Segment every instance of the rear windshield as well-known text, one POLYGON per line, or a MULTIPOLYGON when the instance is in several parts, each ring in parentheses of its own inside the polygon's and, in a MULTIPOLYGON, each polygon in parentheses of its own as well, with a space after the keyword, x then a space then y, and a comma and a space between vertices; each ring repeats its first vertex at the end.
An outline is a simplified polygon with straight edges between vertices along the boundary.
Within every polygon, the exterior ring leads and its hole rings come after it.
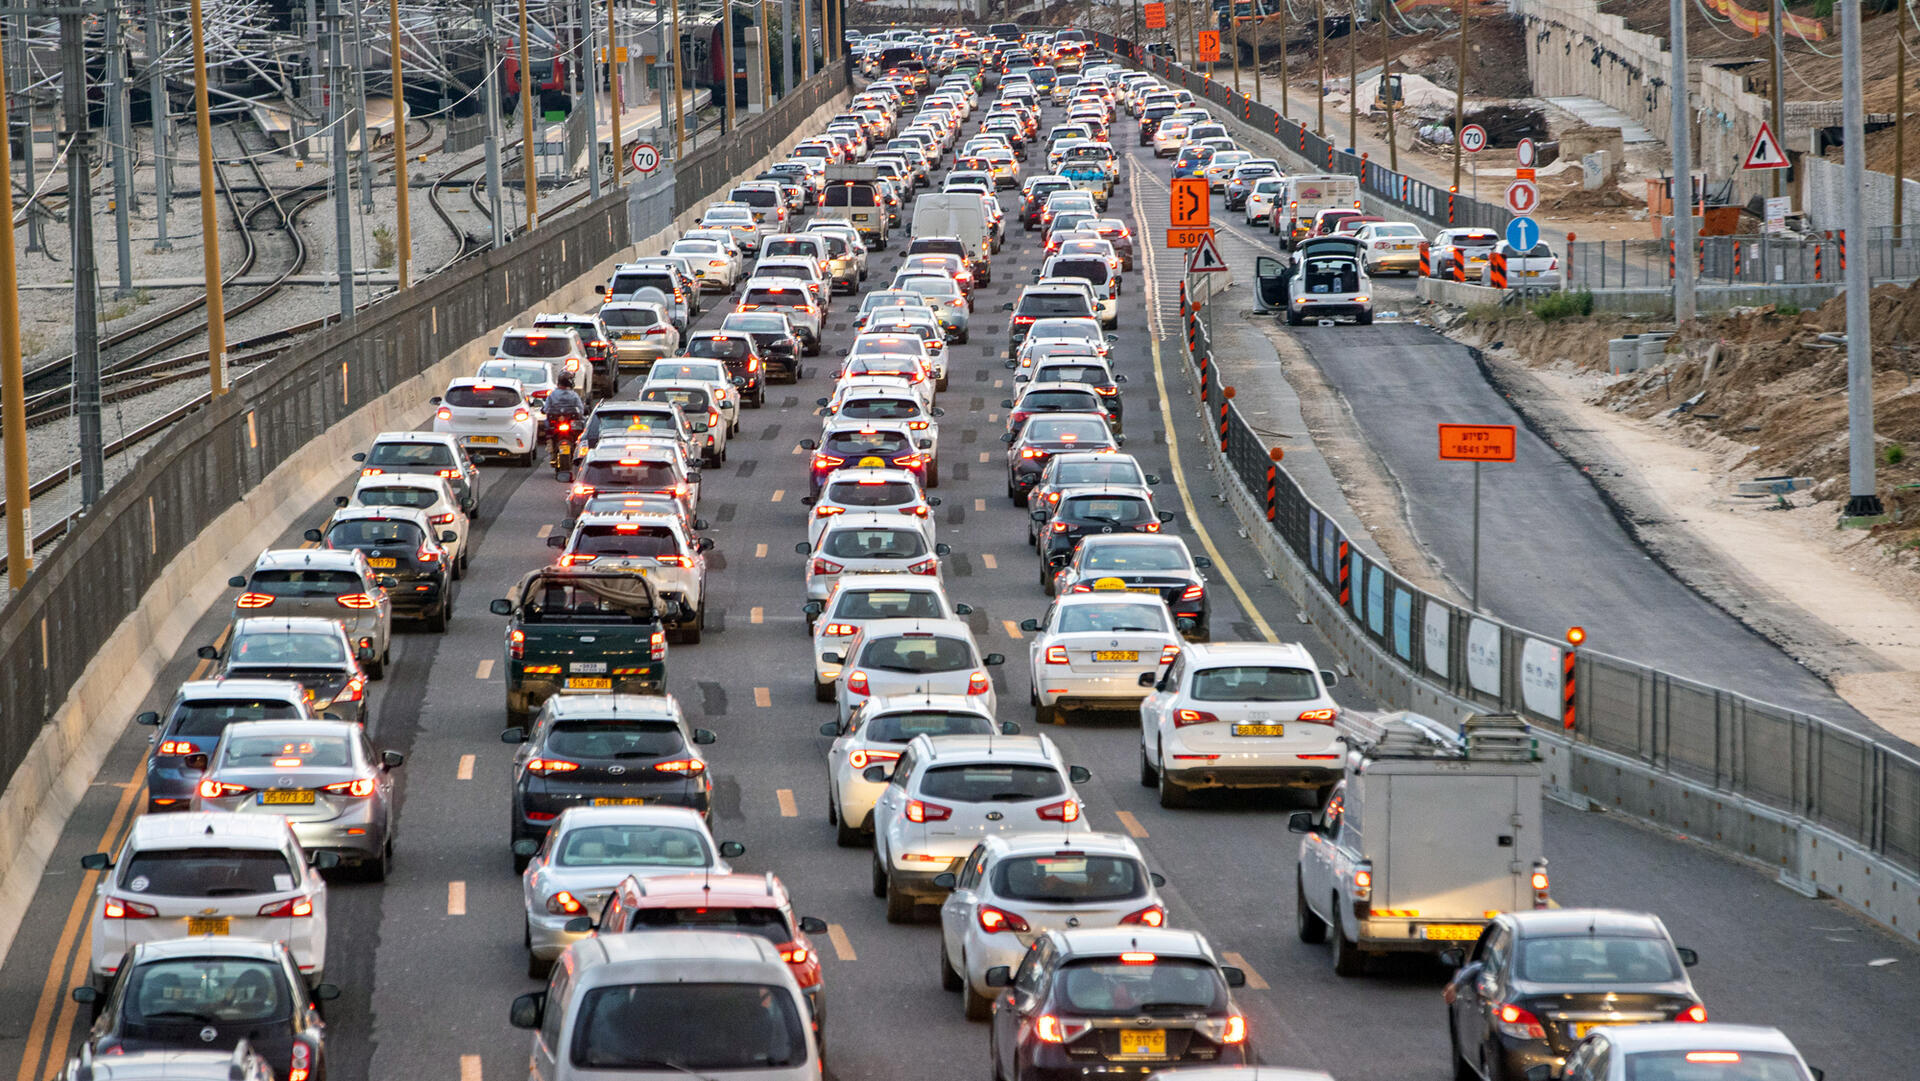
POLYGON ((580 473, 581 482, 597 490, 659 490, 671 487, 678 481, 677 471, 670 463, 641 460, 628 465, 620 461, 590 461, 580 473))
POLYGON ((681 554, 680 545, 672 530, 664 526, 634 524, 604 525, 583 525, 576 534, 571 551, 576 554, 589 554, 612 557, 653 557, 681 554))
POLYGON ((275 962, 237 957, 163 959, 138 966, 121 1004, 127 1022, 138 1025, 144 1023, 244 1024, 289 1018, 291 1001, 286 989, 284 974, 275 962))
POLYGON ((694 363, 685 361, 663 360, 656 363, 649 373, 649 381, 681 379, 727 382, 729 378, 723 365, 714 363, 694 363))
POLYGON ((242 769, 345 768, 354 764, 348 737, 317 734, 262 734, 229 739, 221 752, 219 765, 242 769))
POLYGON ((1723 1053, 1708 1061, 1700 1061, 1698 1052, 1683 1050, 1666 1051, 1640 1051, 1625 1056, 1625 1081, 1807 1081, 1808 1076, 1794 1056, 1785 1053, 1745 1050, 1723 1053))
POLYGON ((624 866, 637 865, 700 868, 709 865, 708 851, 703 834, 692 828, 643 824, 623 823, 583 826, 568 831, 560 842, 557 862, 563 866, 624 866))
POLYGON ((360 575, 350 570, 324 569, 287 569, 283 570, 259 570, 254 573, 247 586, 249 592, 263 593, 278 597, 333 597, 343 593, 358 592, 361 585, 360 575))
POLYGON ((1063 609, 1054 630, 1059 633, 1099 632, 1104 633, 1144 632, 1157 632, 1166 630, 1166 609, 1160 603, 1148 604, 1125 602, 1072 605, 1063 609))
POLYGON ((328 529, 327 542, 333 548, 362 548, 386 546, 418 547, 426 538, 417 523, 395 520, 353 519, 336 523, 328 529))
POLYGON ((1025 764, 984 762, 962 765, 933 767, 927 770, 920 783, 920 794, 930 799, 964 802, 1014 802, 1041 799, 1064 795, 1065 783, 1059 771, 1049 766, 1025 764))
POLYGON ((1010 858, 997 863, 991 876, 994 892, 1010 900, 1062 903, 1110 901, 1145 896, 1147 880, 1142 864, 1130 857, 1111 855, 1063 854, 1010 858))
POLYGON ((385 466, 431 466, 448 467, 455 464, 453 450, 443 444, 418 442, 383 442, 375 445, 368 454, 367 464, 385 466))
POLYGON ((1073 258, 1071 259, 1056 259, 1048 273, 1052 275, 1083 278, 1096 285, 1106 285, 1111 270, 1104 260, 1097 258, 1073 258))
POLYGON ((923 590, 867 589, 841 593, 833 613, 834 618, 864 620, 894 618, 940 618, 946 615, 940 600, 936 594, 923 590))
POLYGON ((1084 556, 1083 567, 1089 570, 1105 570, 1127 573, 1147 571, 1185 571, 1191 568, 1186 554, 1172 544, 1127 544, 1101 546, 1091 549, 1083 549, 1084 556))
POLYGON ((893 420, 912 418, 920 414, 917 400, 898 398, 853 399, 839 408, 837 415, 848 419, 893 420))
POLYGON ((882 507, 910 504, 919 500, 915 484, 902 480, 862 480, 835 482, 829 486, 825 501, 842 506, 869 507, 875 506, 882 507))
POLYGON ((778 205, 781 197, 776 192, 764 190, 741 190, 737 189, 729 195, 729 201, 740 202, 759 207, 772 207, 778 205))
POLYGON ((748 290, 741 303, 769 307, 806 307, 810 302, 808 291, 798 288, 754 288, 748 290))
POLYGON ((782 946, 793 938, 793 933, 783 913, 777 908, 727 907, 700 907, 696 908, 641 908, 633 911, 629 931, 676 930, 717 930, 757 935, 782 946))
POLYGON ((641 396, 643 401, 672 403, 679 405, 697 430, 703 422, 709 406, 709 395, 707 391, 699 388, 673 387, 656 387, 644 388, 641 396))
POLYGON ((790 992, 780 985, 674 982, 595 987, 581 996, 569 1052, 574 1066, 582 1069, 683 1072, 693 1077, 716 1071, 792 1069, 805 1065, 808 1056, 802 1018, 790 992))
POLYGON ((1523 939, 1520 944, 1518 978, 1535 983, 1611 985, 1666 982, 1682 979, 1675 958, 1663 940, 1647 938, 1579 936, 1559 938, 1523 939))
POLYGON ((600 318, 610 329, 629 328, 646 328, 661 322, 659 314, 651 308, 603 308, 600 313, 600 318))
POLYGON ((1068 1009, 1081 1014, 1108 1015, 1118 1014, 1135 1015, 1152 1007, 1214 1011, 1225 1008, 1225 982, 1214 967, 1198 960, 1166 958, 1142 965, 1115 960, 1086 961, 1065 966, 1055 981, 1061 992, 1057 1000, 1068 1009))
MULTIPOLYGON (((674 418, 669 413, 647 412, 596 412, 588 423, 587 436, 588 440, 597 440, 602 434, 619 432, 634 433, 654 433, 677 434, 674 418)), ((689 392, 701 394, 704 400, 704 392, 689 392)))
POLYGON ((744 338, 705 336, 700 336, 693 339, 686 348, 686 355, 697 357, 727 360, 746 360, 753 354, 751 342, 744 338))
POLYGON ((972 667, 974 662, 972 645, 961 639, 927 634, 910 634, 874 639, 863 649, 859 662, 864 667, 892 672, 935 673, 954 671, 972 667))
POLYGON ((230 649, 229 663, 237 665, 270 666, 339 665, 345 661, 340 640, 332 634, 285 634, 261 631, 237 637, 230 649))
POLYGON ((1096 411, 1101 408, 1098 395, 1085 391, 1063 390, 1035 390, 1022 397, 1017 406, 1021 410, 1028 412, 1053 411, 1096 411))
POLYGON ((1108 437, 1102 421, 1094 419, 1038 417, 1029 423, 1027 431, 1031 438, 1038 440, 1074 441, 1079 440, 1104 440, 1108 437))
POLYGON ((301 711, 290 701, 271 699, 204 699, 182 703, 174 712, 169 730, 171 734, 185 736, 218 736, 232 723, 248 721, 294 719, 301 716, 301 711))
POLYGON ((356 498, 360 504, 367 506, 394 506, 424 509, 434 507, 442 494, 432 489, 404 486, 360 488, 356 493, 356 498))
POLYGON ((1044 383, 1051 382, 1082 383, 1092 385, 1100 385, 1112 382, 1107 370, 1103 365, 1087 364, 1089 365, 1053 365, 1037 371, 1034 377, 1035 382, 1044 383))
POLYGON ((567 337, 559 335, 507 335, 499 352, 509 356, 552 359, 564 358, 570 355, 571 343, 567 337))
POLYGON ((475 374, 484 379, 510 379, 526 384, 544 384, 552 381, 552 373, 545 364, 534 364, 511 361, 493 360, 482 364, 475 374))
POLYGON ((1021 299, 1016 314, 1035 317, 1089 317, 1093 314, 1091 305, 1085 297, 1075 294, 1052 293, 1048 294, 1028 294, 1021 299))
POLYGON ((990 734, 997 730, 991 722, 978 714, 935 710, 919 710, 884 714, 865 723, 863 734, 866 741, 905 744, 917 736, 970 735, 990 734))
POLYGON ((875 187, 869 183, 837 183, 829 186, 826 191, 824 205, 831 207, 869 207, 878 205, 878 196, 875 187))
POLYGON ((653 288, 670 297, 674 295, 676 284, 676 276, 668 271, 629 271, 616 274, 608 289, 608 296, 629 296, 643 288, 653 288))
POLYGON ((763 257, 800 256, 811 259, 817 257, 819 245, 813 242, 795 239, 774 240, 765 245, 761 253, 763 257))
POLYGON ((838 529, 824 538, 820 551, 823 555, 845 559, 901 559, 926 555, 928 550, 924 536, 918 528, 882 528, 838 529))
POLYGON ((1202 670, 1195 675, 1192 693, 1193 698, 1208 701, 1301 701, 1320 697, 1320 690, 1313 671, 1294 667, 1247 665, 1202 670))
POLYGON ((191 849, 143 850, 135 853, 123 864, 119 888, 133 893, 173 897, 213 898, 289 891, 300 880, 283 852, 278 849, 200 847, 191 849))
POLYGON ((835 455, 892 455, 909 450, 907 437, 899 433, 887 431, 865 432, 854 430, 842 430, 826 436, 823 449, 835 455))
POLYGON ((1131 525, 1155 520, 1155 515, 1148 502, 1135 498, 1119 498, 1108 496, 1082 496, 1065 499, 1060 512, 1062 517, 1119 525, 1131 525))
POLYGON ((589 720, 568 720, 555 722, 545 741, 545 753, 564 758, 616 759, 661 757, 676 753, 686 746, 677 724, 669 720, 620 720, 597 718, 589 720))
POLYGON ((522 397, 519 391, 510 387, 496 386, 483 388, 476 386, 456 386, 448 389, 444 398, 444 404, 454 407, 471 408, 512 408, 522 404, 522 397))
POLYGON ((957 239, 933 238, 913 241, 908 254, 937 253, 964 256, 968 254, 963 242, 957 239))

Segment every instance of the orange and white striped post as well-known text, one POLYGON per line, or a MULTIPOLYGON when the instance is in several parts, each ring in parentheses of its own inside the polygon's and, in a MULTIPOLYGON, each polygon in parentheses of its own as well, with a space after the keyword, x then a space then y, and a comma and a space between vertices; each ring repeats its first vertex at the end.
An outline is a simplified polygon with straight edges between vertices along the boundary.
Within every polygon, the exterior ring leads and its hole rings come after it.
POLYGON ((1563 726, 1565 730, 1572 731, 1576 723, 1576 684, 1577 650, 1586 637, 1583 627, 1575 626, 1567 629, 1566 636, 1567 647, 1563 654, 1563 726))

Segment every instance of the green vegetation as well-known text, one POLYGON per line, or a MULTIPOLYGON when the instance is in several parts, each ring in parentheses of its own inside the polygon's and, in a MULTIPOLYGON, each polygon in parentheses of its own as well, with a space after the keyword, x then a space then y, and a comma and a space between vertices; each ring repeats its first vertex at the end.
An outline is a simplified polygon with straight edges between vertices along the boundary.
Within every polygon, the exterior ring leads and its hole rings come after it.
POLYGON ((108 323, 124 318, 152 301, 151 293, 143 289, 137 289, 126 296, 118 299, 103 309, 99 316, 101 322, 108 323))
POLYGON ((1593 295, 1588 289, 1552 293, 1530 306, 1533 313, 1541 319, 1549 322, 1564 318, 1591 316, 1593 309, 1593 295))
POLYGON ((1897 465, 1903 462, 1905 458, 1905 450, 1903 445, 1899 443, 1891 443, 1884 448, 1882 454, 1885 464, 1890 466, 1897 465))
POLYGON ((378 225, 372 230, 375 243, 375 265, 381 268, 386 268, 395 265, 397 247, 393 232, 386 225, 378 225))

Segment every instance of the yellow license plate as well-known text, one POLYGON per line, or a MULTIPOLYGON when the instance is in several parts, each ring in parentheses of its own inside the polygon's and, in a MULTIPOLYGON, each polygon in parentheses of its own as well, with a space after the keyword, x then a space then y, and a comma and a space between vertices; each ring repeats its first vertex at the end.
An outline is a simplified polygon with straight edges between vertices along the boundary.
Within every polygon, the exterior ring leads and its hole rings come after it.
POLYGON ((1523 273, 1528 277, 1538 277, 1541 272, 1536 270, 1528 270, 1523 273))
POLYGON ((1093 659, 1097 662, 1136 662, 1139 658, 1138 651, 1126 650, 1111 650, 1107 651, 1095 651, 1093 659))
POLYGON ((397 567, 397 559, 393 558, 369 558, 369 566, 378 569, 391 569, 397 567))
POLYGON ((1456 924, 1430 924, 1422 926, 1422 936, 1428 940, 1453 941, 1473 941, 1478 939, 1483 929, 1478 925, 1456 924))
POLYGON ((228 935, 230 931, 230 917, 188 917, 188 935, 228 935))
POLYGON ((261 801, 262 805, 309 805, 314 803, 315 797, 313 790, 300 789, 296 790, 271 789, 262 792, 261 801))
POLYGON ((1400 251, 1407 251, 1414 250, 1413 245, 1409 244, 1395 244, 1395 250, 1400 251))
POLYGON ((886 464, 883 458, 872 456, 868 456, 860 459, 858 463, 858 468, 884 468, 886 464))
POLYGON ((566 688, 573 690, 612 690, 612 680, 608 677, 567 677, 566 682, 566 688))
POLYGON ((1119 1035, 1119 1054, 1130 1056, 1164 1056, 1166 1052, 1166 1036, 1163 1030, 1120 1030, 1119 1035))
POLYGON ((1129 587, 1125 592, 1140 594, 1144 594, 1158 596, 1161 591, 1156 587, 1129 587))
POLYGON ((646 801, 639 797, 598 797, 591 800, 592 805, 597 807, 604 806, 635 806, 644 805, 646 801))
POLYGON ((496 436, 475 435, 467 437, 467 441, 471 443, 490 444, 497 444, 501 442, 500 438, 496 436))
POLYGON ((1284 736, 1284 724, 1247 723, 1233 725, 1233 731, 1234 736, 1284 736))

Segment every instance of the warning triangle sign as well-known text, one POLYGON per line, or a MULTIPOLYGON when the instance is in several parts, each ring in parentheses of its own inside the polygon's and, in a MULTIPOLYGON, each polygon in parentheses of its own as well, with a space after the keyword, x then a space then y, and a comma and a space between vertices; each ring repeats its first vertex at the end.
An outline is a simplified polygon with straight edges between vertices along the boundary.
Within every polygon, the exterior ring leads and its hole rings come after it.
POLYGON ((1222 256, 1214 240, 1213 233, 1210 231, 1202 235, 1200 242, 1192 250, 1186 268, 1187 274, 1219 272, 1226 272, 1231 269, 1222 256))
POLYGON ((1767 124, 1763 122, 1753 141, 1742 168, 1747 169, 1775 169, 1790 168, 1790 163, 1784 150, 1767 124))

